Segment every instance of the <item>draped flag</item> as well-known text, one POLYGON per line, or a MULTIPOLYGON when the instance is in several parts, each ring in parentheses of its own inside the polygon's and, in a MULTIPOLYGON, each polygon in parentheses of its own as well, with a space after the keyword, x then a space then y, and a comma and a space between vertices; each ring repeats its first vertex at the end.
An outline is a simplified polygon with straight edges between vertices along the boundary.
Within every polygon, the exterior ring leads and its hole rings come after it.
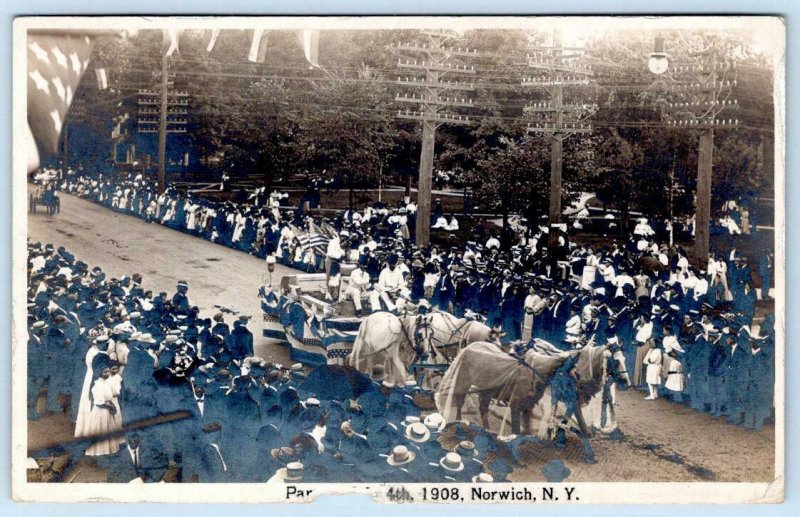
MULTIPOLYGON (((68 110, 81 78, 88 66, 92 48, 92 38, 73 32, 41 31, 28 31, 27 46, 27 67, 28 71, 27 92, 27 117, 31 136, 40 150, 55 155, 58 149, 59 136, 68 110)), ((29 157, 29 168, 33 162, 29 157)), ((34 149, 28 151, 33 153, 34 149)))
POLYGON ((299 32, 298 35, 302 45, 305 57, 311 67, 317 68, 321 67, 318 63, 319 37, 319 30, 306 29, 299 32))
POLYGON ((252 62, 264 63, 266 59, 267 43, 267 35, 263 29, 255 29, 253 32, 253 37, 249 51, 248 60, 252 62))

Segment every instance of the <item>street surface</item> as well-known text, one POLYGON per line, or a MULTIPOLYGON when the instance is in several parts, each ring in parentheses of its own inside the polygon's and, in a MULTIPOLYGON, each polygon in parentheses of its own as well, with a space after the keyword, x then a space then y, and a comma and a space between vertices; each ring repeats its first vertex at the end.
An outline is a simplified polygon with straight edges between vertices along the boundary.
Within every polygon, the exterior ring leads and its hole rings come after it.
MULTIPOLYGON (((524 444, 522 465, 509 476, 514 481, 545 481, 540 469, 551 459, 562 459, 571 471, 569 480, 579 482, 633 481, 693 482, 697 481, 764 482, 773 480, 775 428, 770 424, 760 432, 753 432, 665 400, 645 401, 643 393, 630 390, 619 394, 617 413, 621 435, 597 435, 592 441, 598 463, 590 466, 583 463, 580 443, 572 436, 566 449, 560 450, 549 444, 524 444)), ((53 218, 41 213, 28 216, 28 234, 30 239, 65 247, 91 267, 98 265, 112 278, 137 273, 143 274, 143 286, 155 292, 166 291, 171 297, 179 280, 188 281, 190 302, 200 307, 202 315, 209 317, 218 311, 213 305, 220 305, 254 317, 249 326, 254 335, 256 353, 269 361, 289 363, 288 350, 282 347, 266 345, 261 337, 261 313, 257 292, 267 268, 261 259, 130 216, 126 216, 70 195, 62 194, 61 213, 53 218)), ((71 422, 62 415, 48 415, 28 425, 29 442, 34 443, 48 435, 71 437, 71 422)), ((284 274, 294 274, 294 270, 278 265, 272 279, 276 285, 284 274)), ((225 320, 232 324, 234 316, 227 314, 225 320)))

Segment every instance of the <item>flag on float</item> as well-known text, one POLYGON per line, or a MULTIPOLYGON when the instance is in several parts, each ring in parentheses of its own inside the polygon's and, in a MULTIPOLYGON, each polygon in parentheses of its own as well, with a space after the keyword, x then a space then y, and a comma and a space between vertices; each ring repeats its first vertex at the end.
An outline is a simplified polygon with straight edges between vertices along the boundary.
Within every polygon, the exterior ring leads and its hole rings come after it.
POLYGON ((267 41, 267 33, 262 29, 254 29, 253 36, 248 56, 248 61, 259 63, 263 63, 266 61, 267 41))
POLYGON ((309 231, 305 231, 293 225, 289 225, 297 238, 303 251, 307 251, 309 249, 313 249, 323 254, 325 253, 327 245, 330 239, 329 237, 319 231, 316 226, 312 226, 309 231))
POLYGON ((29 30, 27 40, 27 69, 28 73, 27 90, 27 119, 32 136, 40 150, 53 155, 57 153, 60 133, 69 108, 81 79, 88 66, 93 44, 92 38, 75 32, 39 31, 29 30))
POLYGON ((325 348, 328 364, 344 364, 344 360, 352 351, 353 345, 358 334, 361 322, 361 318, 346 317, 335 317, 323 319, 323 326, 321 344, 325 348))

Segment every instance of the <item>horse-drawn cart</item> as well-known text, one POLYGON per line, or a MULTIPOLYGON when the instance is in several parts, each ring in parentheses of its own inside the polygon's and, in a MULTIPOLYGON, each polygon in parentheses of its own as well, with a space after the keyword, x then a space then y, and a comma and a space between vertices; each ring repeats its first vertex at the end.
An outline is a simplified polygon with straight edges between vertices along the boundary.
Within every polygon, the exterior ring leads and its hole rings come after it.
POLYGON ((60 212, 60 199, 55 190, 49 189, 42 189, 40 188, 29 195, 29 212, 33 214, 37 213, 37 208, 41 206, 46 208, 48 215, 52 216, 60 212))

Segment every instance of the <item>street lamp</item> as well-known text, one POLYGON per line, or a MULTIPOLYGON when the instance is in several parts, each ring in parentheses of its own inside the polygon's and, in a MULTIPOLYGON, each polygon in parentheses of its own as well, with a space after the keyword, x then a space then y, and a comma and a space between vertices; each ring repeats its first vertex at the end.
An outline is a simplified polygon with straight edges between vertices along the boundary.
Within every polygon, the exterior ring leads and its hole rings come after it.
POLYGON ((648 68, 651 73, 658 75, 662 75, 668 70, 670 57, 664 50, 664 37, 655 37, 655 42, 654 51, 649 54, 648 64, 648 68))

